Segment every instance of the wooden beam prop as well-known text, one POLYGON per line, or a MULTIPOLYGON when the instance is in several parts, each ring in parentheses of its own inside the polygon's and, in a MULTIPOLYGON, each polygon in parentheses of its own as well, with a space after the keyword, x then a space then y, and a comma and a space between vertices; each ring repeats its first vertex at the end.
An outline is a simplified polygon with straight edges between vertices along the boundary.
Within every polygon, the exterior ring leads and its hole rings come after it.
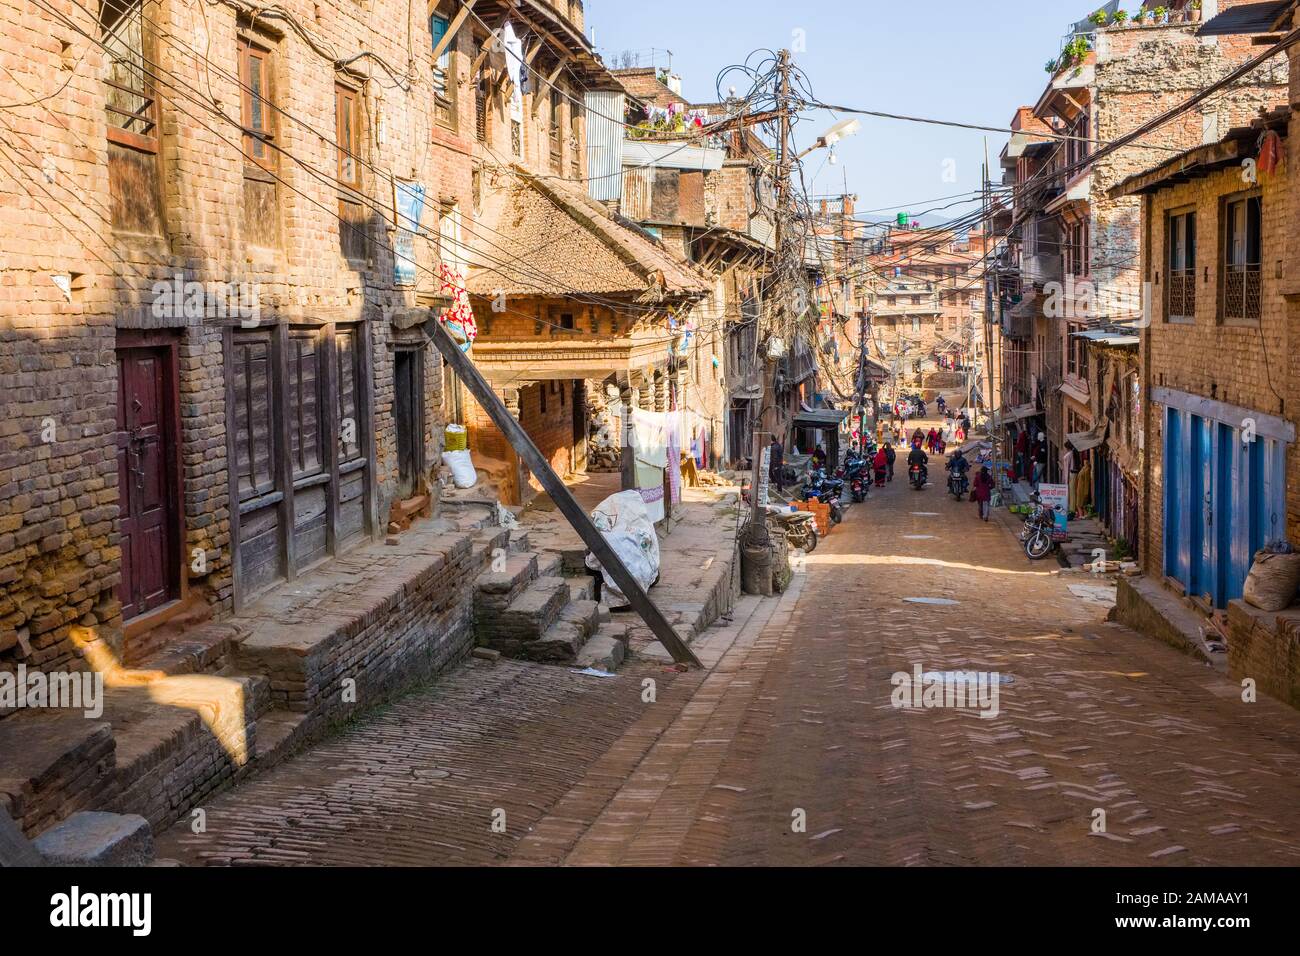
POLYGON ((432 60, 436 64, 440 56, 444 53, 471 12, 477 0, 466 0, 451 22, 447 30, 433 51, 432 60))
POLYGON ((518 420, 513 417, 474 364, 438 321, 433 321, 434 330, 429 332, 429 322, 423 327, 430 340, 540 482, 561 512, 614 581, 633 607, 676 662, 697 667, 701 664, 632 575, 541 453, 518 420))

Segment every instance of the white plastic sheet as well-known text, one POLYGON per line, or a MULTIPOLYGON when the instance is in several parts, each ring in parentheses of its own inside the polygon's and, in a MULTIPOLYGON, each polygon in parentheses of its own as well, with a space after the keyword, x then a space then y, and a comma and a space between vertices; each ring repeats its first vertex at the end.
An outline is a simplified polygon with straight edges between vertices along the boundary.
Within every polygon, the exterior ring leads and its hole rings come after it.
POLYGON ((444 451, 442 457, 444 464, 450 468, 455 486, 461 489, 473 488, 477 481, 477 474, 472 462, 471 452, 467 450, 460 451, 444 451))
MULTIPOLYGON (((657 536, 645 504, 639 492, 634 490, 621 492, 607 498, 591 513, 592 521, 641 587, 648 590, 659 576, 660 556, 657 536)), ((593 554, 588 553, 585 560, 588 568, 601 571, 604 587, 604 602, 612 608, 625 607, 629 602, 593 554)))

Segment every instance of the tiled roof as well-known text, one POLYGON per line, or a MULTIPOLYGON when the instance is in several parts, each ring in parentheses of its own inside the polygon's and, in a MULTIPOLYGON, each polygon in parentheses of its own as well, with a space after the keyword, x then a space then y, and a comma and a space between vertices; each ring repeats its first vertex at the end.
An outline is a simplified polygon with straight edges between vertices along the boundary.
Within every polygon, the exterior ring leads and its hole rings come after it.
POLYGON ((1250 3, 1231 7, 1206 21, 1197 34, 1203 36, 1253 34, 1273 32, 1274 24, 1285 9, 1290 5, 1288 0, 1279 0, 1279 2, 1266 2, 1250 3))
POLYGON ((485 199, 471 248, 467 289, 475 295, 518 295, 629 294, 644 302, 705 296, 713 286, 695 266, 676 256, 634 225, 614 218, 604 206, 588 197, 579 184, 548 178, 538 178, 515 166, 501 171, 500 186, 485 199))

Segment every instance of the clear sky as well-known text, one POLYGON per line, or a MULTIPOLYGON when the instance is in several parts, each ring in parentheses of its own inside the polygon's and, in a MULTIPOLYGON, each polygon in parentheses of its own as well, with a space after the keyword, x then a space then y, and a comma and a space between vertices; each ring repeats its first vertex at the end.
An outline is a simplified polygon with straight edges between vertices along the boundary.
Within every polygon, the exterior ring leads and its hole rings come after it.
MULTIPOLYGON (((817 98, 828 103, 1006 128, 1017 106, 1035 102, 1047 82, 1044 64, 1056 56, 1068 27, 1100 5, 1049 0, 1003 0, 999 3, 974 3, 967 0, 890 0, 585 0, 587 23, 596 30, 595 43, 609 65, 619 51, 658 48, 658 65, 665 65, 671 49, 673 70, 683 77, 685 99, 701 102, 716 100, 715 79, 721 67, 744 60, 755 48, 791 49, 797 64, 808 74, 817 98)), ((880 220, 899 210, 916 214, 945 203, 920 202, 979 189, 985 142, 994 168, 1006 136, 861 116, 862 131, 837 147, 838 166, 825 163, 825 150, 811 154, 804 162, 812 193, 843 193, 845 177, 861 211, 881 209, 880 220)), ((809 118, 796 130, 802 149, 837 118, 823 114, 809 118)), ((972 210, 966 205, 935 213, 944 219, 972 210)))

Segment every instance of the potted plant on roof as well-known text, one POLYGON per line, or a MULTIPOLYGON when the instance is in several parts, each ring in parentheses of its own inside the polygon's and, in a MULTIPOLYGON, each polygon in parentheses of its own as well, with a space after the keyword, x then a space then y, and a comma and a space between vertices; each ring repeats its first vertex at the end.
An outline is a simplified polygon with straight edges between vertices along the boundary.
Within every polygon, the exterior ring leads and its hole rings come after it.
POLYGON ((1099 27, 1105 26, 1107 21, 1107 15, 1105 11, 1100 9, 1089 15, 1088 20, 1095 25, 1099 27))
POLYGON ((1141 27, 1145 27, 1148 22, 1148 12, 1145 7, 1141 7, 1134 13, 1133 18, 1135 24, 1141 27))
POLYGON ((1111 23, 1116 25, 1123 26, 1129 19, 1129 14, 1124 9, 1119 9, 1114 12, 1111 19, 1111 23))
POLYGON ((1202 0, 1192 0, 1187 9, 1188 18, 1189 22, 1199 22, 1202 18, 1202 9, 1203 5, 1202 0))
POLYGON ((1152 12, 1154 24, 1160 24, 1167 21, 1169 13, 1168 8, 1161 6, 1156 6, 1152 12))

